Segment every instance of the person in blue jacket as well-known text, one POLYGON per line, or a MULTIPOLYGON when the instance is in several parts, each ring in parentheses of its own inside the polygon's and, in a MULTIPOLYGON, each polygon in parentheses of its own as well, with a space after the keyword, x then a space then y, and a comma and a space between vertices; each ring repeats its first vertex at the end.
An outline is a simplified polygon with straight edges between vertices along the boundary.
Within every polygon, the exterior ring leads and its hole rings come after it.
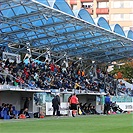
POLYGON ((109 114, 110 106, 111 100, 110 99, 110 95, 109 92, 105 98, 104 113, 105 114, 109 114))

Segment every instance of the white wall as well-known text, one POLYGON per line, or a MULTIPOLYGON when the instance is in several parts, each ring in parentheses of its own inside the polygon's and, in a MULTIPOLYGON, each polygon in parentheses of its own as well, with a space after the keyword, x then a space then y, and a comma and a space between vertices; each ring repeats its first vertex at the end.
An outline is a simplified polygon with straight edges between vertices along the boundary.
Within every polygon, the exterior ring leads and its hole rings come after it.
POLYGON ((16 107, 17 110, 21 109, 20 108, 20 101, 21 103, 20 98, 20 93, 15 93, 11 91, 3 91, 5 92, 0 92, 0 106, 2 103, 6 103, 7 105, 7 103, 11 104, 16 107))
POLYGON ((117 106, 118 104, 120 108, 125 111, 133 111, 133 103, 131 102, 125 102, 123 103, 117 103, 117 106))

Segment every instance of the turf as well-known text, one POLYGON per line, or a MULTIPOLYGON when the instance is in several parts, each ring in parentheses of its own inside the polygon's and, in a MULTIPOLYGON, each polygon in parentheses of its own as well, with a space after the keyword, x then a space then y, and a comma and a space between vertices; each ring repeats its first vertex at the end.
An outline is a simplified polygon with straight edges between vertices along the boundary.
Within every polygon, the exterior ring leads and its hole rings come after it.
POLYGON ((82 116, 73 118, 71 117, 63 117, 58 119, 53 117, 41 119, 37 119, 19 120, 1 120, 0 123, 0 133, 133 133, 133 118, 132 114, 121 114, 117 115, 113 115, 105 116, 101 115, 97 116, 82 116))

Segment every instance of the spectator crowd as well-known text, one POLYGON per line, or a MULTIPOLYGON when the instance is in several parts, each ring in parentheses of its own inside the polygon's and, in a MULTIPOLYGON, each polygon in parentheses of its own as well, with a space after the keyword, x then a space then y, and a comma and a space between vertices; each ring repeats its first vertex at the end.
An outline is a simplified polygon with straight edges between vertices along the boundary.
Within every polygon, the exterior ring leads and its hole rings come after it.
POLYGON ((21 63, 11 62, 8 59, 5 61, 0 60, 0 84, 9 84, 15 86, 20 86, 23 90, 26 86, 30 89, 37 89, 46 90, 55 89, 59 89, 62 91, 71 91, 74 89, 79 92, 103 92, 108 93, 108 92, 112 95, 116 95, 116 91, 117 85, 113 78, 108 73, 103 71, 99 68, 96 69, 97 78, 93 79, 93 75, 88 74, 83 70, 85 69, 81 69, 80 64, 72 62, 69 66, 64 63, 65 64, 55 64, 51 62, 47 61, 40 63, 35 62, 31 59, 29 59, 29 63, 27 63, 27 64, 22 61, 21 63))

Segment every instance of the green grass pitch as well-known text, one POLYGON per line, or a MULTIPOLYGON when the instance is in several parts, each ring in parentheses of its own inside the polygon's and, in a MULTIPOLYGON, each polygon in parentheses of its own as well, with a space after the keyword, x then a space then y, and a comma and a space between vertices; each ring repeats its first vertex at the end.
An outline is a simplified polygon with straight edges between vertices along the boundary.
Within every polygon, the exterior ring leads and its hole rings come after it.
POLYGON ((42 119, 35 119, 17 120, 0 120, 0 133, 133 133, 133 114, 119 114, 117 115, 113 115, 105 116, 101 115, 87 116, 79 116, 74 118, 70 117, 62 117, 58 119, 55 117, 49 117, 42 119))

